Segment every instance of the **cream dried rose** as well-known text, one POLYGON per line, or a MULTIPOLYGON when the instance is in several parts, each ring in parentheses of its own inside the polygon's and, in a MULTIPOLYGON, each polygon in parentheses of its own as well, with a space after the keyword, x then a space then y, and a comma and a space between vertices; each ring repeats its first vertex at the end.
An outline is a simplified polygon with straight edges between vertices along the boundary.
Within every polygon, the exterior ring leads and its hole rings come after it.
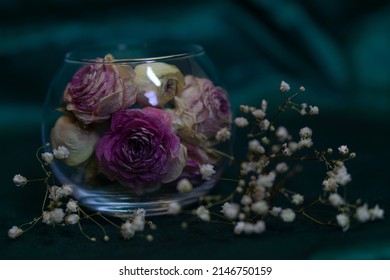
POLYGON ((51 144, 53 148, 58 148, 56 147, 62 146, 66 147, 69 151, 69 157, 62 159, 65 163, 71 166, 75 166, 80 164, 87 160, 91 156, 94 151, 95 146, 99 139, 99 135, 94 129, 85 128, 76 121, 73 117, 66 115, 59 117, 51 131, 51 144))
POLYGON ((134 68, 136 75, 134 81, 138 88, 137 103, 144 107, 146 106, 161 107, 171 100, 181 92, 184 86, 184 77, 180 70, 176 66, 159 62, 154 63, 146 63, 138 65, 134 68))

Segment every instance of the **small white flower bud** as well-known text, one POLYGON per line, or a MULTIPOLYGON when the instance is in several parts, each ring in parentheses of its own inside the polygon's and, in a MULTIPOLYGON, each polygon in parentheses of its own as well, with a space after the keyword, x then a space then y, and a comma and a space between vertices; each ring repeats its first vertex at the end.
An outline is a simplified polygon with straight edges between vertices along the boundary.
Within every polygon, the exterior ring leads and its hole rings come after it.
POLYGON ((65 147, 64 146, 60 146, 58 147, 56 148, 58 149, 53 149, 53 154, 55 158, 60 159, 64 159, 68 158, 69 154, 69 150, 65 147))
POLYGON ((287 129, 283 126, 279 126, 276 131, 275 134, 279 141, 284 142, 282 141, 286 141, 289 137, 289 134, 287 129))
POLYGON ((280 207, 274 207, 270 210, 270 214, 274 216, 279 216, 281 214, 282 210, 282 208, 280 207))
POLYGON ((242 233, 244 231, 245 225, 246 223, 242 221, 240 221, 235 225, 234 229, 234 233, 238 235, 242 233))
POLYGON ((280 162, 282 163, 278 163, 275 168, 275 170, 279 173, 284 173, 289 169, 288 165, 284 162, 280 162))
POLYGON ((77 224, 80 218, 79 215, 75 214, 71 214, 65 217, 65 223, 71 225, 77 224))
POLYGON ((270 142, 269 138, 264 136, 264 137, 261 138, 261 142, 265 145, 269 145, 270 143, 270 142))
POLYGON ((251 210, 257 214, 262 215, 267 213, 269 208, 266 202, 264 201, 257 201, 251 205, 251 210))
POLYGON ((15 239, 23 234, 23 230, 20 228, 16 226, 14 226, 10 229, 9 229, 8 233, 8 237, 12 239, 15 239))
POLYGON ((254 110, 252 113, 252 115, 258 119, 263 119, 265 116, 266 115, 265 112, 260 109, 256 109, 258 110, 254 110))
POLYGON ((329 202, 335 207, 338 207, 344 204, 345 203, 344 200, 339 194, 335 193, 331 193, 328 198, 329 202))
POLYGON ((312 135, 312 129, 309 128, 309 127, 305 127, 301 129, 300 128, 299 134, 302 140, 303 139, 310 138, 312 135))
POLYGON ((168 206, 168 213, 172 215, 176 215, 180 213, 181 211, 181 207, 179 203, 175 201, 174 202, 170 202, 168 206))
POLYGON ((152 235, 148 234, 146 237, 146 240, 149 242, 153 241, 154 237, 152 235))
POLYGON ((336 219, 338 224, 343 230, 344 231, 348 230, 350 224, 350 220, 348 216, 347 215, 342 213, 343 214, 338 214, 336 217, 336 219))
POLYGON ((196 215, 202 220, 207 222, 210 221, 210 217, 209 210, 203 206, 199 206, 196 210, 196 215))
POLYGON ((309 114, 312 115, 318 115, 319 113, 319 108, 316 106, 310 106, 309 114))
POLYGON ((269 130, 268 129, 270 126, 270 121, 268 119, 264 119, 264 120, 259 123, 261 124, 259 124, 261 129, 265 130, 269 130))
POLYGON ((133 229, 132 224, 128 221, 127 221, 121 225, 121 229, 120 232, 123 238, 123 239, 127 240, 132 238, 134 235, 135 234, 135 230, 133 229))
POLYGON ((243 195, 241 199, 241 204, 244 205, 248 205, 252 203, 252 198, 248 195, 243 195))
POLYGON ((343 145, 339 147, 338 150, 341 155, 345 156, 349 154, 349 150, 347 146, 348 145, 343 145))
POLYGON ((268 104, 267 100, 263 99, 261 103, 261 110, 264 112, 266 112, 268 104))
POLYGON ((299 205, 303 203, 304 201, 304 197, 302 195, 298 194, 294 194, 292 197, 292 203, 296 205, 299 205))
POLYGON ((244 226, 243 230, 245 234, 252 234, 254 230, 254 228, 253 224, 252 224, 248 222, 246 222, 244 226))
POLYGON ((369 213, 367 204, 364 204, 364 205, 357 208, 356 211, 355 216, 358 221, 363 223, 369 221, 371 217, 370 218, 370 213, 369 213))
POLYGON ((200 173, 202 174, 202 178, 205 180, 210 180, 211 178, 216 172, 214 169, 214 166, 210 164, 204 164, 200 166, 200 173))
POLYGON ((305 139, 301 139, 298 143, 298 148, 300 149, 304 148, 308 148, 312 147, 313 143, 312 139, 310 138, 303 138, 305 139))
POLYGON ((257 221, 255 225, 254 223, 253 230, 253 232, 257 234, 263 233, 266 229, 266 226, 264 221, 257 221))
POLYGON ((67 211, 71 213, 73 213, 77 212, 78 208, 78 204, 77 201, 75 201, 71 199, 70 199, 67 204, 66 207, 67 211))
POLYGON ((278 89, 282 92, 288 92, 290 89, 290 85, 284 81, 281 81, 280 88, 278 89))
POLYGON ((14 176, 13 179, 14 184, 19 187, 19 186, 23 186, 27 184, 27 178, 19 174, 18 174, 14 176))
POLYGON ((281 219, 285 222, 291 222, 295 220, 296 215, 292 209, 288 208, 284 209, 283 209, 280 214, 281 219))
POLYGON ((217 132, 216 136, 216 140, 222 142, 229 140, 231 138, 231 134, 228 128, 226 127, 221 129, 217 132))
POLYGON ((264 147, 261 146, 260 142, 256 139, 249 141, 248 146, 249 151, 256 153, 258 153, 263 154, 265 151, 264 147))
POLYGON ((232 220, 236 218, 237 217, 239 213, 240 207, 238 204, 234 203, 225 202, 223 206, 221 211, 227 218, 232 220))
POLYGON ((193 187, 191 182, 186 178, 184 178, 180 180, 177 185, 177 190, 181 193, 187 193, 191 191, 192 191, 193 187))
POLYGON ((64 186, 63 184, 59 191, 61 197, 67 197, 71 195, 72 195, 73 191, 73 190, 72 186, 68 184, 64 184, 64 186))
POLYGON ((243 221, 246 217, 245 213, 239 213, 238 218, 238 219, 242 221, 242 219, 243 221))
POLYGON ((369 209, 370 216, 371 218, 371 220, 382 219, 384 218, 384 210, 378 207, 380 206, 376 205, 374 206, 376 207, 369 209))
POLYGON ((240 105, 240 110, 245 113, 249 113, 250 110, 248 105, 240 105))
POLYGON ((243 117, 237 117, 234 121, 234 122, 236 125, 236 126, 241 128, 246 127, 249 123, 247 119, 243 117))
POLYGON ((49 152, 44 152, 46 153, 42 153, 41 157, 45 164, 47 165, 52 163, 53 162, 53 158, 54 158, 53 154, 49 152))

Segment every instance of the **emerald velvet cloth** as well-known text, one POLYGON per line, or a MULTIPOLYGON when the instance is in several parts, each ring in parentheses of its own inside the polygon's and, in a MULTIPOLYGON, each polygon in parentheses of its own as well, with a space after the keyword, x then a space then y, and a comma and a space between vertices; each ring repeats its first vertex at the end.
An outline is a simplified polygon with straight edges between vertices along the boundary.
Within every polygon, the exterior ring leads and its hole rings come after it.
MULTIPOLYGON (((0 259, 390 259, 390 253, 390 197, 388 163, 390 156, 388 146, 390 117, 390 32, 390 4, 386 1, 254 1, 159 1, 154 2, 128 1, 60 1, 48 0, 39 2, 6 0, 0 3, 0 56, 2 61, 0 71, 0 142, 1 146, 0 177, 0 259), (235 113, 240 104, 258 105, 264 97, 271 102, 271 110, 281 103, 278 87, 281 80, 286 80, 294 89, 303 84, 307 90, 298 100, 319 106, 320 114, 314 118, 301 118, 296 114, 287 114, 282 120, 285 126, 294 130, 307 125, 313 129, 315 143, 323 148, 346 144, 358 157, 346 165, 353 178, 347 191, 351 199, 363 198, 371 207, 377 203, 386 211, 384 220, 355 227, 344 233, 332 227, 318 225, 301 216, 292 224, 270 223, 264 235, 234 236, 231 225, 220 223, 205 223, 191 220, 186 231, 179 226, 188 216, 150 218, 158 227, 152 242, 147 242, 141 234, 128 241, 123 241, 116 229, 103 222, 110 237, 110 242, 103 242, 101 231, 92 223, 85 223, 84 231, 99 238, 97 242, 90 242, 81 235, 77 227, 54 228, 39 224, 16 241, 8 239, 6 231, 14 225, 19 225, 39 215, 45 190, 39 183, 16 188, 11 179, 18 172, 29 178, 40 178, 42 173, 34 153, 41 144, 40 127, 44 99, 48 88, 67 51, 86 45, 114 42, 142 42, 162 39, 191 42, 201 44, 219 69, 219 75, 229 92, 235 113)), ((320 189, 324 174, 320 168, 312 171, 309 166, 309 175, 291 182, 294 186, 310 189, 308 199, 316 197, 315 188, 320 189)), ((221 181, 212 193, 226 192, 233 185, 221 181)), ((325 214, 319 209, 313 209, 313 215, 321 220, 325 214)), ((234 148, 237 153, 247 144, 243 141, 235 144, 234 148)), ((230 169, 224 176, 231 176, 237 171, 230 169)))

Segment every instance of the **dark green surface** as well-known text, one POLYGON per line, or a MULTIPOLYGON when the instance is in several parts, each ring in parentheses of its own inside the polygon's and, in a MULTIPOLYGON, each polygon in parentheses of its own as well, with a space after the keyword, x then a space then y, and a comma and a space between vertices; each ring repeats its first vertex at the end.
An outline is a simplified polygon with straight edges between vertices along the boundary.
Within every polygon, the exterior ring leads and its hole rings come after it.
MULTIPOLYGON (((180 1, 167 1, 154 7, 150 3, 132 5, 124 1, 46 1, 41 5, 28 1, 2 1, 0 5, 0 54, 2 65, 0 72, 0 142, 2 149, 0 176, 0 259, 332 259, 390 259, 390 219, 356 227, 345 233, 335 229, 319 226, 300 217, 293 225, 270 224, 266 233, 259 236, 234 236, 230 227, 223 224, 192 223, 186 231, 180 230, 181 217, 161 217, 152 219, 158 226, 153 243, 146 242, 140 235, 125 243, 113 228, 107 227, 111 238, 110 242, 90 242, 81 235, 76 227, 60 229, 39 225, 18 240, 8 240, 7 231, 11 226, 23 223, 38 215, 44 191, 39 184, 16 188, 12 182, 13 174, 20 173, 30 178, 40 176, 40 169, 34 158, 35 150, 40 144, 40 126, 43 100, 56 70, 61 64, 65 52, 88 43, 141 41, 164 38, 195 42, 203 45, 220 71, 220 75, 229 90, 235 108, 242 103, 251 104, 265 97, 275 105, 280 102, 277 90, 280 80, 287 80, 294 88, 304 84, 308 91, 300 99, 320 106, 320 115, 312 120, 287 117, 287 124, 297 128, 307 125, 314 129, 314 141, 324 147, 346 144, 359 155, 347 166, 353 178, 348 190, 351 198, 363 198, 371 205, 378 203, 390 214, 389 160, 390 88, 390 6, 387 1, 199 1, 193 3, 180 1)), ((320 185, 322 178, 313 174, 302 180, 308 188, 320 185)), ((101 234, 96 227, 86 225, 86 231, 101 234)), ((216 192, 229 187, 222 183, 216 187, 216 192)))

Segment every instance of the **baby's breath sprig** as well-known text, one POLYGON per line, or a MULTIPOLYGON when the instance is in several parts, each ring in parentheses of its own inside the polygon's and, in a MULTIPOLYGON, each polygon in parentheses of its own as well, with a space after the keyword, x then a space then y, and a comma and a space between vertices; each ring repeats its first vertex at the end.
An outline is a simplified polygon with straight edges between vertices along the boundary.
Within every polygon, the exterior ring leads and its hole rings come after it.
MULTIPOLYGON (((147 222, 151 229, 156 229, 155 225, 149 221, 145 221, 145 210, 141 208, 131 212, 130 218, 123 218, 122 226, 117 224, 99 212, 90 214, 83 210, 84 206, 72 198, 73 188, 71 184, 64 184, 61 186, 57 186, 54 181, 50 167, 54 160, 61 160, 66 159, 69 155, 69 151, 65 146, 60 146, 54 149, 50 152, 47 151, 42 153, 42 149, 49 149, 50 144, 46 144, 38 149, 35 155, 43 171, 45 176, 39 179, 29 179, 19 174, 15 175, 13 179, 14 184, 20 187, 24 186, 28 183, 39 182, 44 183, 46 190, 42 205, 42 212, 40 216, 35 218, 31 221, 18 226, 13 226, 8 232, 8 236, 12 239, 18 238, 23 234, 34 227, 40 221, 46 225, 57 226, 63 226, 78 225, 80 231, 82 235, 92 242, 96 242, 97 238, 86 233, 81 222, 87 220, 97 225, 102 230, 104 242, 111 240, 104 227, 96 218, 97 217, 106 221, 106 222, 119 230, 123 239, 129 239, 134 236, 135 232, 140 232, 144 230, 145 222, 147 222)), ((149 234, 145 237, 149 241, 153 241, 153 236, 149 234)))
POLYGON ((360 200, 355 203, 348 202, 346 197, 339 194, 352 179, 345 165, 347 161, 356 157, 356 153, 350 151, 346 144, 337 147, 338 155, 334 155, 332 147, 322 151, 316 147, 313 141, 313 130, 308 127, 301 128, 297 133, 299 137, 296 141, 286 127, 278 124, 280 115, 287 110, 297 111, 300 115, 307 115, 311 116, 319 114, 319 107, 303 103, 296 103, 295 98, 307 90, 302 86, 292 95, 287 95, 290 90, 290 86, 287 82, 282 81, 279 88, 285 100, 271 118, 267 117, 268 101, 262 100, 259 108, 253 106, 241 105, 240 110, 244 116, 240 116, 234 119, 234 124, 239 128, 251 127, 248 136, 247 158, 240 163, 240 179, 221 178, 223 180, 235 183, 236 187, 231 193, 219 200, 212 196, 201 197, 201 205, 191 213, 207 223, 213 219, 228 221, 235 226, 233 230, 235 234, 244 234, 261 233, 265 231, 267 220, 276 218, 287 223, 293 222, 298 214, 320 225, 338 226, 344 231, 348 230, 353 222, 360 223, 384 218, 384 210, 377 205, 371 208, 360 200), (291 189, 287 185, 290 179, 298 173, 303 171, 302 166, 303 162, 318 162, 324 164, 326 175, 321 185, 318 189, 320 194, 319 198, 310 203, 306 203, 304 193, 299 193, 291 189), (330 208, 328 217, 323 221, 311 215, 310 211, 317 205, 322 205, 330 208), (219 213, 212 212, 216 206, 221 207, 219 213))
MULTIPOLYGON (((210 223, 221 222, 231 225, 235 234, 260 234, 266 230, 266 222, 274 218, 286 223, 292 223, 298 215, 323 226, 338 226, 344 231, 350 229, 352 225, 384 218, 384 210, 377 205, 370 207, 360 199, 355 202, 348 201, 345 191, 352 178, 347 169, 346 162, 356 157, 356 153, 350 150, 347 145, 340 145, 337 149, 329 148, 322 150, 317 147, 313 140, 313 130, 306 126, 293 133, 279 123, 280 116, 289 109, 303 115, 313 116, 319 114, 319 107, 296 102, 296 97, 307 90, 302 85, 293 95, 288 95, 291 86, 283 80, 279 88, 284 100, 272 117, 268 117, 268 102, 263 99, 258 108, 254 106, 241 105, 240 110, 243 115, 234 119, 234 123, 239 129, 250 126, 250 132, 245 136, 248 141, 246 158, 239 163, 236 158, 214 149, 206 150, 211 154, 223 156, 239 165, 239 178, 219 178, 225 183, 235 184, 233 190, 226 195, 207 195, 199 197, 198 206, 191 210, 183 210, 181 205, 176 201, 169 202, 167 209, 168 214, 173 215, 183 214, 191 217, 180 224, 183 229, 188 229, 189 223, 199 220, 210 223), (296 174, 303 172, 303 163, 317 162, 323 165, 325 172, 322 183, 318 188, 318 198, 310 200, 301 189, 300 193, 288 184, 296 174), (311 212, 319 206, 329 209, 322 218, 315 217, 311 212)), ((14 226, 7 232, 10 238, 15 239, 32 228, 40 221, 48 225, 78 225, 81 233, 91 241, 97 241, 96 237, 88 235, 82 226, 81 221, 90 221, 98 226, 102 231, 104 241, 110 241, 104 226, 98 220, 103 220, 118 230, 124 240, 131 239, 137 232, 148 241, 153 241, 153 234, 142 234, 146 228, 152 231, 158 229, 154 223, 145 219, 145 209, 130 210, 125 216, 117 215, 122 221, 119 225, 99 212, 88 214, 80 203, 72 199, 73 186, 66 184, 60 186, 56 185, 49 166, 53 161, 66 159, 69 155, 69 150, 63 146, 57 147, 50 152, 41 153, 43 149, 49 150, 50 145, 47 144, 37 149, 36 156, 44 172, 44 177, 40 179, 29 179, 17 173, 13 179, 15 185, 21 187, 33 182, 45 183, 46 192, 43 202, 41 215, 29 222, 19 226, 14 226)), ((208 163, 199 165, 199 173, 204 181, 212 180, 216 173, 213 165, 208 163)), ((178 193, 188 193, 195 190, 190 180, 183 178, 176 185, 178 193)), ((230 131, 223 127, 215 136, 218 141, 230 140, 230 131)))

